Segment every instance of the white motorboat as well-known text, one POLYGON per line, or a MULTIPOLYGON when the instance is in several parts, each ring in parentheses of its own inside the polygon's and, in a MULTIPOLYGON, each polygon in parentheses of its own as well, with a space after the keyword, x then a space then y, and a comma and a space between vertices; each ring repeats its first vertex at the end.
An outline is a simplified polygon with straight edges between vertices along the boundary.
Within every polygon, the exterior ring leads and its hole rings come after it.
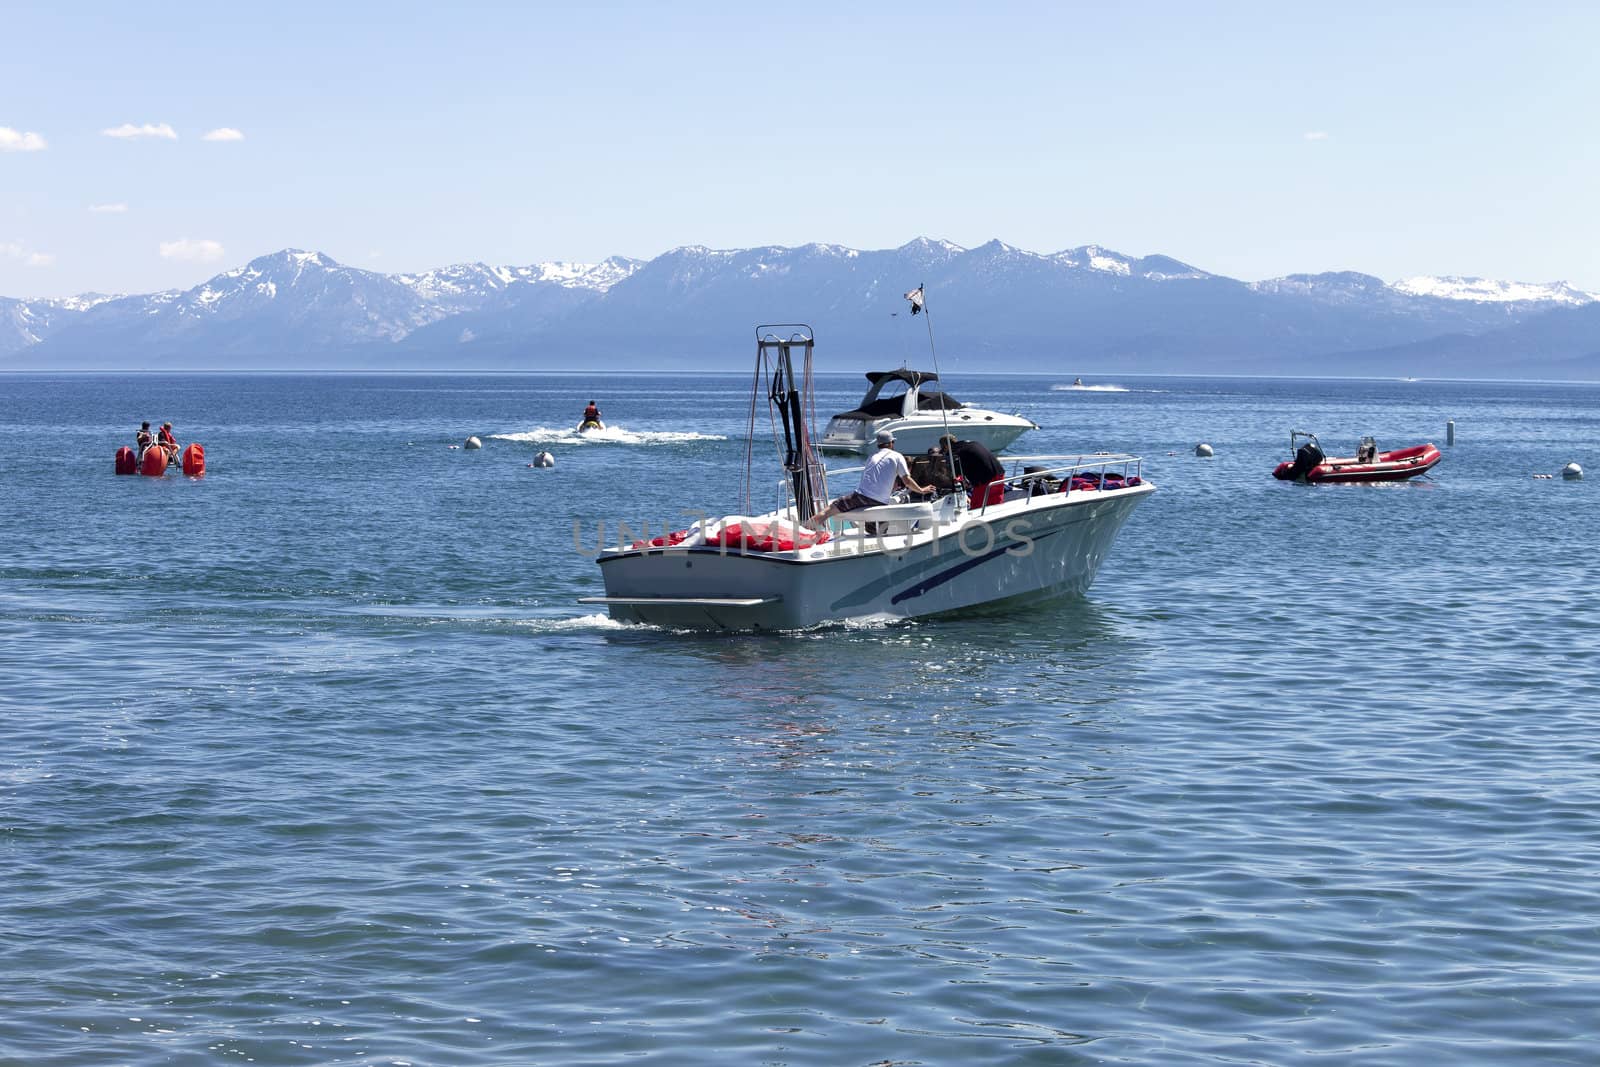
POLYGON ((819 446, 824 453, 868 455, 875 449, 875 435, 884 429, 894 433, 897 449, 910 455, 930 450, 947 431, 961 439, 979 441, 995 452, 1002 451, 1028 430, 1037 428, 1037 424, 1019 414, 1005 414, 968 405, 930 385, 939 379, 935 372, 902 369, 866 373, 870 386, 858 408, 832 416, 826 426, 819 446))
POLYGON ((825 470, 813 447, 812 331, 806 326, 759 327, 755 392, 765 386, 783 473, 769 510, 753 515, 756 395, 753 399, 741 514, 704 519, 682 530, 623 541, 597 551, 606 595, 580 598, 580 603, 602 605, 619 621, 692 629, 788 630, 847 620, 916 617, 1030 602, 1084 591, 1091 584, 1121 525, 1155 487, 1143 481, 1139 457, 1115 454, 1015 458, 1004 476, 981 492, 983 504, 975 507, 961 484, 931 500, 905 500, 841 514, 818 532, 801 525, 827 507, 829 476, 850 472, 825 470))

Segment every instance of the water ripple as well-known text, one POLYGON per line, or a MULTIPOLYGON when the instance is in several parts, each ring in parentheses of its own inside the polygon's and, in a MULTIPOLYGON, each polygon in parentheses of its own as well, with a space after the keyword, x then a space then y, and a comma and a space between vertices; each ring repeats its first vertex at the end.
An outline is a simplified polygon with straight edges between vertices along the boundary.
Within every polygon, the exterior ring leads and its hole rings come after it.
MULTIPOLYGON (((0 909, 0 1061, 50 1063, 1135 1063, 1588 1064, 1600 967, 1596 603, 1588 488, 1526 479, 1596 433, 1592 391, 1577 387, 1168 380, 1085 397, 1019 378, 984 383, 1044 424, 1038 448, 1072 447, 1081 433, 1146 454, 1161 492, 1124 533, 1089 598, 1003 615, 735 638, 619 626, 572 603, 597 588, 592 563, 571 552, 571 523, 628 507, 656 517, 737 489, 737 479, 692 469, 743 462, 738 417, 704 424, 704 396, 676 381, 618 383, 606 406, 646 433, 730 436, 647 448, 569 448, 553 471, 528 472, 525 444, 492 442, 471 457, 439 447, 471 427, 561 425, 587 379, 164 379, 144 397, 107 378, 18 379, 22 425, 66 422, 62 452, 94 477, 21 469, 0 528, 0 842, 8 884, 0 909), (1430 485, 1322 489, 1279 485, 1267 477, 1294 423, 1355 421, 1394 441, 1449 410, 1470 431, 1430 485), (161 399, 214 412, 217 478, 147 485, 107 475, 108 412, 161 399), (311 478, 287 445, 311 433, 343 460, 311 478)), ((826 402, 859 399, 841 377, 826 402)))

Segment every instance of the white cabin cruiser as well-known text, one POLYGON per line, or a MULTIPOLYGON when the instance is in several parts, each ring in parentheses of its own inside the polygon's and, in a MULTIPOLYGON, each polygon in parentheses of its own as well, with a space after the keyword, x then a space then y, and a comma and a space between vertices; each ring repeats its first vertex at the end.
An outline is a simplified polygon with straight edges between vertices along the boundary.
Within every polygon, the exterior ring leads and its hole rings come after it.
POLYGON ((1001 452, 1026 431, 1038 425, 1017 413, 1009 415, 964 404, 943 391, 928 386, 939 378, 935 372, 901 369, 866 373, 870 388, 856 409, 833 416, 827 424, 819 446, 824 453, 865 455, 873 452, 875 435, 885 429, 892 433, 900 450, 909 454, 927 451, 948 431, 962 439, 979 441, 995 452, 1001 452))
MULTIPOLYGON (((676 628, 722 630, 790 630, 847 620, 919 617, 1081 593, 1091 584, 1120 527, 1155 487, 1142 480, 1140 458, 1123 454, 1015 458, 1002 478, 970 495, 983 501, 975 507, 957 469, 944 471, 947 490, 929 500, 908 500, 842 513, 818 531, 802 524, 828 507, 829 491, 826 472, 812 445, 812 330, 802 325, 759 327, 755 387, 741 514, 704 519, 685 529, 626 541, 600 549, 597 556, 606 595, 579 598, 582 604, 605 604, 614 620, 676 628), (764 385, 783 474, 770 510, 754 515, 752 490, 772 484, 754 480, 755 404, 764 385)), ((959 468, 955 456, 928 457, 959 468)))

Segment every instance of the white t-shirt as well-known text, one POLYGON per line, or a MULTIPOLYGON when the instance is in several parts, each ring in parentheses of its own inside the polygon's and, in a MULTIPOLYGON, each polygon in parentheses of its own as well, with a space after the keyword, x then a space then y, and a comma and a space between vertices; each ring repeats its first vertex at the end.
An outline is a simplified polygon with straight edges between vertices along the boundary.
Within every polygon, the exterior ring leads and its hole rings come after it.
POLYGON ((891 501, 897 477, 909 477, 908 465, 903 455, 891 448, 879 448, 867 460, 862 471, 857 491, 862 495, 880 503, 891 501))

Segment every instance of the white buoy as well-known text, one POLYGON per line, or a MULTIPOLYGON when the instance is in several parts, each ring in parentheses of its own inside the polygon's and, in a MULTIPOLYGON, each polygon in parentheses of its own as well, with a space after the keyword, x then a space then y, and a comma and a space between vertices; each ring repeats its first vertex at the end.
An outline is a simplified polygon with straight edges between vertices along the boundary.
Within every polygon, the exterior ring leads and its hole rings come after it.
POLYGON ((553 455, 547 451, 541 451, 535 456, 533 466, 540 468, 551 468, 556 464, 553 455))
POLYGON ((1215 454, 1211 445, 1207 443, 1200 443, 1195 446, 1194 453, 1197 457, 1211 457, 1215 454))
POLYGON ((1563 468, 1562 477, 1567 480, 1581 480, 1583 477, 1583 471, 1580 465, 1575 462, 1570 462, 1563 468))
POLYGON ((481 449, 482 443, 480 439, 476 436, 469 436, 464 443, 464 448, 470 450, 481 449))
POLYGON ((1447 446, 1453 446, 1455 443, 1455 424, 1453 419, 1446 422, 1446 438, 1447 446))

